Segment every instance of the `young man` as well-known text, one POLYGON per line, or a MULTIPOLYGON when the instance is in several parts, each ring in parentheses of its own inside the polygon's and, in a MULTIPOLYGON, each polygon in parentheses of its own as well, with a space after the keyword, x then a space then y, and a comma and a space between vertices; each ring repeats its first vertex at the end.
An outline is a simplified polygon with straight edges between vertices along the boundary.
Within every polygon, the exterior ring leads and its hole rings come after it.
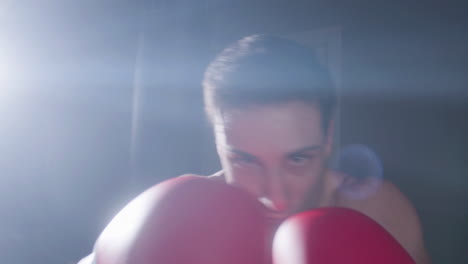
MULTIPOLYGON (((312 51, 294 42, 271 36, 255 35, 242 39, 226 49, 210 64, 206 72, 204 81, 205 103, 207 113, 213 125, 217 149, 223 170, 209 178, 218 181, 239 187, 254 196, 267 208, 267 218, 271 224, 277 225, 287 218, 301 212, 322 207, 343 207, 356 210, 375 220, 393 236, 418 264, 430 263, 424 246, 421 228, 418 217, 412 205, 396 187, 388 182, 384 182, 370 197, 355 199, 340 191, 352 188, 360 189, 365 184, 351 178, 328 169, 327 163, 332 153, 334 121, 333 119, 336 101, 335 91, 327 70, 321 66, 312 51)), ((92 263, 93 255, 79 263, 92 263)))
POLYGON ((335 91, 327 70, 320 65, 315 55, 306 48, 287 40, 269 36, 256 35, 244 38, 223 51, 208 67, 203 84, 204 88, 206 111, 214 127, 217 150, 224 170, 212 177, 243 188, 259 199, 269 210, 269 217, 274 221, 280 222, 293 214, 309 209, 328 206, 347 207, 361 212, 377 221, 404 247, 417 263, 429 263, 429 258, 425 250, 421 226, 416 212, 408 199, 391 182, 384 182, 373 195, 364 199, 352 199, 338 191, 348 188, 355 188, 353 180, 329 170, 326 165, 332 151, 334 122, 333 117, 336 101, 335 91))

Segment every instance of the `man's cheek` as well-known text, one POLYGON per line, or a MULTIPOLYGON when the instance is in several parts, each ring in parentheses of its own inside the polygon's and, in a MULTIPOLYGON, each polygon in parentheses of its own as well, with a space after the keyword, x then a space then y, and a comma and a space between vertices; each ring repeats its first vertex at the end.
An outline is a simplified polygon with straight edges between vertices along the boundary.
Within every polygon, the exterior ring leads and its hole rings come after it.
POLYGON ((313 197, 320 194, 322 186, 321 181, 322 175, 320 167, 313 167, 305 171, 300 177, 295 177, 296 181, 294 182, 294 186, 291 190, 292 192, 292 196, 295 197, 295 204, 302 205, 307 202, 313 197))
POLYGON ((318 166, 318 163, 311 163, 301 167, 296 168, 293 170, 291 170, 291 176, 294 180, 300 184, 306 184, 306 185, 311 182, 315 180, 314 179, 318 177, 318 174, 320 174, 320 166, 318 166))
POLYGON ((232 170, 232 174, 233 184, 234 184, 240 187, 255 196, 261 196, 262 194, 261 182, 259 182, 259 176, 254 174, 256 173, 249 170, 245 169, 234 166, 232 170))

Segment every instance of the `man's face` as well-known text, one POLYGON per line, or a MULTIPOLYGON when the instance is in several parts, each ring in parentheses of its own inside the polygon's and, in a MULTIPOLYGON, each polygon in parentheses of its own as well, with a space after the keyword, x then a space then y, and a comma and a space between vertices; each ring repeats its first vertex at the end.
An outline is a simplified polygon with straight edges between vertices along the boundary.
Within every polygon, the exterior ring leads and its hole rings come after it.
POLYGON ((230 110, 223 113, 215 124, 215 129, 217 148, 228 183, 239 186, 255 196, 270 209, 268 213, 271 218, 280 220, 300 211, 307 201, 312 208, 319 198, 323 189, 323 175, 326 161, 331 151, 331 129, 325 134, 321 124, 321 115, 317 106, 296 101, 281 104, 256 106, 247 108, 243 110, 230 110))

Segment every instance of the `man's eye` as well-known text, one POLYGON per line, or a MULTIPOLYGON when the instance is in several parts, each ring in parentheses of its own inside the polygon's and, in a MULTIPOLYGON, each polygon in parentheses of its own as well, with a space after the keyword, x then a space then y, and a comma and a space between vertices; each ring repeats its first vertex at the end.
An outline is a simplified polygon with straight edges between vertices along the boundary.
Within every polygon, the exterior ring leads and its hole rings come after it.
POLYGON ((250 165, 255 163, 255 160, 251 158, 247 157, 235 157, 231 159, 232 162, 237 165, 250 165))
POLYGON ((293 165, 298 166, 303 165, 307 163, 311 160, 311 157, 307 155, 293 155, 289 157, 289 163, 293 165))

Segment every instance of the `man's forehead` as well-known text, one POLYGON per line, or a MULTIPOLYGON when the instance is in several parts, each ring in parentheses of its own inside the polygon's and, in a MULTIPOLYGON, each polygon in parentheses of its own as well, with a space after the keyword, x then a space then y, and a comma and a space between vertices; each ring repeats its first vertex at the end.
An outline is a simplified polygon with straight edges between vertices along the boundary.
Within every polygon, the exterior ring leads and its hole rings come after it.
POLYGON ((283 105, 267 106, 261 106, 244 109, 234 109, 230 111, 225 111, 223 115, 218 117, 214 127, 216 135, 216 140, 219 147, 225 146, 251 153, 254 152, 263 152, 287 153, 311 146, 317 146, 322 144, 324 137, 321 125, 320 112, 315 108, 305 104, 292 103, 283 105))
MULTIPOLYGON (((310 145, 298 148, 294 148, 288 151, 283 152, 286 155, 291 155, 299 153, 314 152, 319 151, 323 149, 323 145, 321 144, 317 144, 313 145, 310 145)), ((227 144, 225 144, 221 147, 225 150, 232 153, 244 155, 246 154, 248 155, 252 155, 248 150, 244 150, 236 148, 236 146, 234 146, 227 144)))
POLYGON ((301 101, 296 100, 294 101, 290 101, 273 104, 266 104, 250 105, 243 108, 231 108, 218 111, 215 118, 215 125, 220 125, 228 129, 232 127, 234 123, 253 123, 263 124, 267 123, 262 121, 276 122, 281 123, 302 121, 314 124, 320 124, 321 114, 318 106, 315 104, 306 103, 301 101))
POLYGON ((295 133, 265 133, 258 131, 244 131, 240 132, 234 131, 230 131, 218 133, 217 138, 217 146, 223 149, 235 153, 246 153, 257 156, 270 155, 270 154, 285 155, 301 152, 310 151, 317 151, 321 149, 324 143, 322 136, 317 134, 303 133, 293 132, 295 133))

